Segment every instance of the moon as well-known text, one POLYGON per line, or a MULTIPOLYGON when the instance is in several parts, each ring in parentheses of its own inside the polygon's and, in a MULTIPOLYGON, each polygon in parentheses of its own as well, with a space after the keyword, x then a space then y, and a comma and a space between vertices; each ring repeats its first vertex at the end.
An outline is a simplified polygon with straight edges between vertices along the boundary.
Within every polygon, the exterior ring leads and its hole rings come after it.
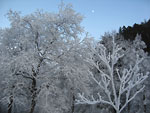
POLYGON ((94 11, 96 10, 91 10, 92 13, 96 12, 94 11))

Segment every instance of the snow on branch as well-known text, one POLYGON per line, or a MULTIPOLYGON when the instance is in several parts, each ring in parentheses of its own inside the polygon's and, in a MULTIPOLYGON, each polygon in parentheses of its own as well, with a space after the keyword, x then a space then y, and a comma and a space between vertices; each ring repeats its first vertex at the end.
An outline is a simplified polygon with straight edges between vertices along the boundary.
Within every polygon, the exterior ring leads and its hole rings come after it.
POLYGON ((105 98, 99 94, 98 92, 96 97, 95 97, 92 95, 88 98, 82 93, 83 94, 79 93, 78 95, 78 99, 76 99, 76 104, 93 104, 102 103, 111 105, 116 111, 117 113, 121 113, 121 111, 125 108, 128 103, 134 99, 137 94, 141 92, 144 88, 144 84, 143 86, 141 83, 147 78, 149 73, 144 74, 140 72, 139 64, 143 61, 143 58, 140 58, 137 54, 137 58, 134 66, 129 66, 129 68, 128 69, 124 69, 121 71, 117 68, 116 68, 115 64, 119 62, 117 61, 125 55, 119 53, 122 48, 118 46, 115 42, 114 37, 113 38, 113 44, 112 51, 111 53, 107 51, 106 47, 102 44, 98 44, 97 47, 99 49, 98 53, 97 50, 94 48, 90 48, 93 53, 97 56, 98 60, 98 61, 95 61, 93 58, 85 60, 89 63, 99 71, 100 80, 99 80, 95 77, 93 73, 90 69, 88 70, 89 74, 96 84, 103 90, 105 94, 105 98), (100 65, 99 61, 102 61, 103 62, 107 69, 106 73, 104 70, 100 69, 100 65), (132 94, 131 95, 131 90, 135 87, 141 84, 142 86, 141 88, 140 88, 132 94), (126 99, 124 103, 125 104, 121 103, 121 98, 124 94, 126 95, 126 99), (118 79, 119 77, 119 82, 115 79, 117 74, 118 79), (118 82, 119 83, 119 87, 115 84, 118 82), (112 91, 109 90, 112 89, 112 91))

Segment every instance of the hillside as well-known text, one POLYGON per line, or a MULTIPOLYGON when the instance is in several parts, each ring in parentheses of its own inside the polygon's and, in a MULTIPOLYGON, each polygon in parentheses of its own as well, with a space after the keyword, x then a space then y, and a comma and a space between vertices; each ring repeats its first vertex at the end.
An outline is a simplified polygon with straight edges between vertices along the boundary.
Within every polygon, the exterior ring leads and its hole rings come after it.
POLYGON ((125 39, 130 40, 134 40, 136 35, 137 34, 141 34, 142 38, 142 40, 146 43, 147 47, 146 49, 145 47, 145 51, 149 53, 150 53, 150 18, 148 21, 144 22, 143 22, 140 24, 136 24, 136 23, 132 26, 124 27, 126 26, 120 27, 119 32, 120 34, 124 36, 125 39))

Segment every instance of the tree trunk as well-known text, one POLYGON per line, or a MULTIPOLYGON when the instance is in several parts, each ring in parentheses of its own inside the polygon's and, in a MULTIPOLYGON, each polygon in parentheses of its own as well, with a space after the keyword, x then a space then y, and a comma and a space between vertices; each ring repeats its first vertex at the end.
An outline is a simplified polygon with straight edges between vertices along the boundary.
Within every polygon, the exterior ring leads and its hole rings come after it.
POLYGON ((146 108, 147 110, 145 103, 144 105, 144 113, 146 113, 146 108))
POLYGON ((120 113, 120 111, 118 110, 116 110, 116 113, 120 113))
POLYGON ((72 100, 72 104, 71 109, 71 113, 74 113, 75 104, 74 106, 75 97, 73 93, 72 100))
POLYGON ((143 103, 144 111, 143 109, 144 113, 146 113, 146 102, 145 104, 146 98, 144 93, 143 96, 143 103))
POLYGON ((36 95, 37 97, 36 88, 36 80, 37 79, 33 78, 32 83, 32 90, 31 88, 32 95, 32 99, 30 111, 29 113, 33 113, 36 105, 36 95))
POLYGON ((130 101, 128 104, 128 113, 130 113, 130 101))
POLYGON ((28 113, 33 113, 35 108, 36 102, 34 97, 32 100, 30 112, 28 113))
POLYGON ((42 58, 41 58, 39 63, 38 63, 36 71, 35 70, 33 66, 32 69, 32 73, 33 71, 32 75, 33 73, 32 84, 31 91, 32 95, 32 99, 30 111, 29 113, 33 113, 35 109, 36 103, 37 91, 37 89, 36 86, 37 88, 36 84, 37 86, 36 82, 36 78, 39 73, 41 64, 42 63, 44 59, 42 58))
POLYGON ((12 96, 8 99, 10 99, 10 102, 8 106, 8 113, 11 113, 12 111, 13 98, 13 96, 12 96))

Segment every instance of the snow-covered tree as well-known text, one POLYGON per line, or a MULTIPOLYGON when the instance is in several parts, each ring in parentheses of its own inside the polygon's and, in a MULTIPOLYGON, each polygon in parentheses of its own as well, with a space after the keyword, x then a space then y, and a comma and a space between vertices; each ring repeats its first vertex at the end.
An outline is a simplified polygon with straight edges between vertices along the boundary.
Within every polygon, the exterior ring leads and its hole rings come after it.
MULTIPOLYGON (((150 71, 149 68, 149 58, 148 54, 144 51, 146 47, 146 44, 141 40, 141 36, 137 34, 137 35, 133 41, 129 40, 125 40, 121 35, 117 34, 115 38, 115 42, 121 47, 122 47, 122 50, 120 52, 124 54, 124 57, 119 60, 115 67, 119 68, 119 70, 123 70, 123 69, 128 67, 130 65, 134 65, 136 61, 136 56, 138 53, 139 57, 144 57, 143 63, 142 61, 139 66, 140 70, 140 72, 144 73, 144 74, 148 71, 150 71)), ((149 111, 147 106, 149 106, 149 97, 149 93, 147 89, 149 89, 149 77, 144 83, 145 87, 142 94, 141 92, 133 101, 129 102, 127 106, 123 111, 123 113, 127 113, 125 112, 132 113, 136 112, 140 113, 143 112, 147 112, 149 111)), ((107 50, 111 51, 112 45, 112 34, 108 33, 106 33, 103 37, 103 39, 99 42, 103 44, 104 44, 107 49, 107 50)), ((138 86, 137 89, 135 86, 134 90, 138 90, 138 86)), ((123 100, 125 101, 125 97, 123 100)))
MULTIPOLYGON (((17 101, 11 99, 23 99, 28 98, 28 104, 24 105, 28 108, 26 112, 33 113, 38 107, 42 107, 39 102, 41 98, 47 97, 47 94, 51 99, 51 93, 56 91, 53 95, 61 94, 62 96, 57 101, 53 100, 54 101, 50 103, 54 103, 59 104, 59 111, 63 112, 62 108, 63 109, 68 110, 71 104, 67 106, 64 102, 68 99, 63 93, 63 89, 59 88, 62 86, 60 77, 65 76, 70 84, 77 79, 80 81, 85 77, 78 76, 78 74, 75 74, 76 66, 80 66, 82 62, 81 58, 85 55, 78 55, 81 53, 80 48, 80 44, 81 42, 79 36, 83 31, 82 26, 81 28, 80 24, 82 20, 82 16, 74 11, 71 5, 67 5, 61 4, 59 10, 58 14, 56 13, 50 13, 46 12, 38 11, 32 14, 26 16, 22 16, 17 12, 9 11, 8 15, 11 24, 10 28, 5 28, 7 29, 2 30, 1 37, 2 41, 1 44, 3 56, 7 59, 9 59, 7 62, 11 70, 8 68, 5 69, 7 73, 1 73, 1 75, 5 76, 6 80, 10 80, 6 86, 10 86, 12 89, 12 86, 16 86, 15 84, 22 84, 16 87, 21 88, 20 93, 13 87, 15 89, 14 93, 13 98, 8 98, 13 94, 7 92, 11 91, 6 88, 6 92, 3 92, 4 97, 2 98, 8 100, 8 104, 12 104, 17 101), (17 95, 22 95, 22 97, 18 98, 20 96, 14 97, 17 95), (42 95, 42 92, 46 93, 42 95), (10 77, 14 80, 9 79, 10 77), (9 101, 12 100, 12 103, 9 101), (63 101, 59 101, 62 99, 63 101)), ((75 88, 76 81, 70 89, 75 88)), ((54 107, 49 104, 49 107, 44 108, 54 107)), ((56 107, 54 112, 57 112, 56 107)), ((79 70, 82 71, 83 67, 79 70)), ((53 108, 49 109, 52 110, 53 108)))
POLYGON ((142 58, 137 55, 137 57, 134 65, 130 65, 122 70, 116 67, 117 62, 118 64, 119 59, 123 58, 124 55, 119 52, 123 49, 122 48, 118 46, 115 42, 114 36, 112 39, 112 49, 111 51, 107 51, 106 47, 102 44, 99 43, 96 47, 90 47, 91 50, 93 54, 93 56, 97 57, 98 60, 96 62, 93 58, 87 59, 85 60, 88 62, 99 71, 99 78, 96 78, 91 69, 87 70, 91 76, 92 78, 100 88, 101 90, 95 96, 95 94, 89 97, 85 97, 87 96, 83 94, 85 93, 79 93, 78 98, 76 101, 76 104, 96 104, 100 103, 107 104, 111 105, 116 111, 118 113, 122 112, 122 111, 127 105, 127 104, 135 98, 137 94, 141 92, 144 88, 145 86, 141 83, 148 77, 148 73, 144 74, 140 72, 139 64, 143 61, 143 58, 142 58), (105 70, 101 69, 100 67, 102 64, 105 65, 105 70), (138 86, 138 90, 134 90, 134 89, 137 85, 138 86), (125 101, 122 101, 122 98, 125 97, 125 101), (104 90, 103 94, 100 93, 104 90), (99 51, 96 50, 98 49, 99 51))

